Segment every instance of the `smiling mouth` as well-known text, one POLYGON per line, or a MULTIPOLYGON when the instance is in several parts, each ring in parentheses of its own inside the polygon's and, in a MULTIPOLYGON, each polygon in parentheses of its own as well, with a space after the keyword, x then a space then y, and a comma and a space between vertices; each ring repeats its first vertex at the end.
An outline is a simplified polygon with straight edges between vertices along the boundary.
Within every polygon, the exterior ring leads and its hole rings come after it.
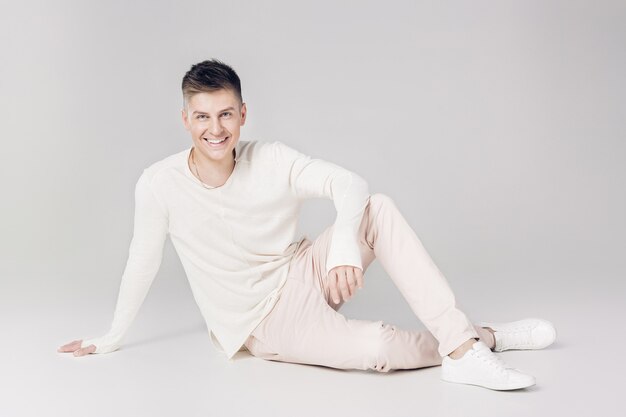
POLYGON ((205 141, 211 146, 217 146, 222 144, 226 142, 230 137, 227 137, 220 140, 218 140, 203 138, 204 142, 205 141))

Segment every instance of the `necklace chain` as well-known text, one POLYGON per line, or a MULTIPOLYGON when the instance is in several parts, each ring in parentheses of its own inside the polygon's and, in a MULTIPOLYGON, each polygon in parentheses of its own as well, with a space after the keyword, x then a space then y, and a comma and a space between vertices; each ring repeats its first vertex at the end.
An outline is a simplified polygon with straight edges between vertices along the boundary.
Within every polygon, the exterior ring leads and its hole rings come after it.
MULTIPOLYGON (((195 148, 193 146, 191 152, 191 157, 192 163, 194 167, 196 174, 201 183, 203 187, 207 189, 211 189, 218 188, 218 187, 209 186, 205 184, 200 175, 196 164, 195 161, 194 153, 193 152, 195 148)), ((236 165, 236 160, 235 163, 236 165)))
POLYGON ((212 189, 217 187, 215 187, 207 186, 202 179, 199 173, 195 160, 193 152, 195 148, 192 147, 191 154, 192 163, 194 167, 196 174, 200 181, 203 187, 207 189, 212 189))

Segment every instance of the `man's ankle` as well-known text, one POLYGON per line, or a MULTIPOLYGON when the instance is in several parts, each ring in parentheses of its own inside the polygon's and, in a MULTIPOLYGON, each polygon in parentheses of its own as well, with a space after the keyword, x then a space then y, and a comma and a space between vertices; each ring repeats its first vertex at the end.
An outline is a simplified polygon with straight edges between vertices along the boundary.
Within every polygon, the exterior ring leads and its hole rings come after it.
POLYGON ((473 344, 477 342, 480 339, 474 338, 470 338, 472 339, 469 339, 452 352, 448 355, 450 358, 455 359, 459 359, 464 356, 465 353, 472 348, 473 344))
POLYGON ((495 347, 495 331, 489 327, 483 327, 483 329, 485 329, 491 333, 492 335, 493 343, 489 348, 493 350, 495 347))

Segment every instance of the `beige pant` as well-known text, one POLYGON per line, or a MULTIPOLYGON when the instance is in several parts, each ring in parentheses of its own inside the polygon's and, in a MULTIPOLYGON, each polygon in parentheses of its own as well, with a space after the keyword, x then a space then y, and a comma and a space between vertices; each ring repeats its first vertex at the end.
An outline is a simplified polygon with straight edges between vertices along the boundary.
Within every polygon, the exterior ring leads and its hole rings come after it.
POLYGON ((428 331, 407 331, 379 321, 348 319, 337 311, 343 303, 335 304, 331 299, 325 272, 325 263, 332 233, 332 225, 311 242, 308 238, 300 245, 290 265, 289 276, 273 309, 252 332, 244 345, 253 356, 269 360, 318 365, 342 369, 374 370, 384 372, 394 369, 409 369, 439 365, 444 357, 470 338, 479 338, 489 346, 493 345, 493 337, 490 332, 472 324, 455 305, 455 297, 448 283, 390 197, 380 193, 371 195, 359 228, 359 241, 364 272, 374 259, 378 260, 428 331))

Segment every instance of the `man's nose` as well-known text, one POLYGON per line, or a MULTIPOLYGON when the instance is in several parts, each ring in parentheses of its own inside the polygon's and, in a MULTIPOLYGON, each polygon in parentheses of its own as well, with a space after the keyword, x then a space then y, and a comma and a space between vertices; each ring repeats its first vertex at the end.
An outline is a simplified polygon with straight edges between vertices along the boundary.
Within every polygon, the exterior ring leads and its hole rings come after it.
POLYGON ((215 137, 217 137, 221 134, 223 130, 223 126, 221 124, 219 120, 217 121, 213 122, 210 130, 212 135, 215 137))

